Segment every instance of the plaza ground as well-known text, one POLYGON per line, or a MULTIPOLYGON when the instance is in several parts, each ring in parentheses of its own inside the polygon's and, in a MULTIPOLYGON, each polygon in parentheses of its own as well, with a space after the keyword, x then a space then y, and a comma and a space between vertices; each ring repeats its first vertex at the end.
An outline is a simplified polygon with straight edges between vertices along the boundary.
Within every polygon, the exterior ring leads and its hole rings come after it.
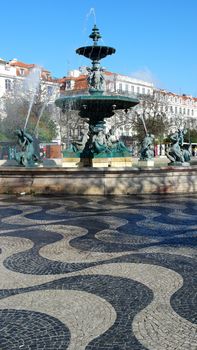
POLYGON ((195 194, 174 195, 116 196, 28 196, 1 195, 0 200, 0 260, 0 350, 35 350, 40 349, 55 350, 59 349, 80 350, 197 350, 197 282, 196 273, 197 211, 197 198, 195 194))

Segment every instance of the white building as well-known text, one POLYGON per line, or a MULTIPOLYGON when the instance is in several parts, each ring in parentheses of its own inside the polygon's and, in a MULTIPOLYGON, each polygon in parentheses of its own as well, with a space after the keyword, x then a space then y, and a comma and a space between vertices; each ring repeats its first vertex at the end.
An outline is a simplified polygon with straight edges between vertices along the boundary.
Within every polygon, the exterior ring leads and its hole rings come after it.
POLYGON ((180 95, 173 93, 169 92, 165 90, 157 90, 157 99, 159 100, 160 104, 160 109, 161 111, 165 111, 170 120, 171 124, 174 125, 175 128, 180 127, 184 127, 184 126, 193 128, 197 127, 197 98, 188 95, 182 94, 184 95, 180 95))
MULTIPOLYGON (((170 132, 182 127, 193 128, 197 128, 197 98, 190 96, 180 95, 156 88, 153 83, 137 79, 132 77, 106 71, 103 72, 105 78, 106 86, 106 93, 119 94, 130 96, 134 95, 139 97, 142 102, 146 95, 153 95, 157 102, 158 112, 165 112, 172 126, 170 132)), ((83 92, 88 90, 87 78, 88 72, 86 67, 81 67, 77 70, 69 71, 67 76, 61 79, 61 92, 66 94, 83 92)), ((127 120, 124 115, 110 118, 106 122, 107 130, 113 125, 117 125, 117 128, 115 132, 117 136, 133 136, 132 124, 131 120, 127 120)), ((141 109, 140 104, 135 108, 141 109)), ((75 135, 79 134, 75 129, 75 135)), ((78 128, 81 128, 80 124, 78 128)))
POLYGON ((38 67, 34 64, 28 64, 21 62, 16 59, 14 59, 8 62, 1 58, 0 61, 0 90, 1 112, 1 119, 4 115, 4 111, 2 103, 2 97, 8 94, 13 92, 15 87, 21 87, 21 92, 23 88, 23 83, 34 70, 37 69, 39 70, 39 74, 38 79, 42 90, 44 89, 47 91, 43 95, 43 99, 47 98, 47 103, 54 103, 55 98, 59 95, 59 85, 51 76, 50 72, 41 67, 38 67))
MULTIPOLYGON (((116 93, 123 94, 131 95, 144 94, 152 94, 154 89, 153 83, 148 82, 144 81, 131 77, 107 71, 104 71, 103 74, 105 78, 106 86, 106 92, 116 93)), ((71 90, 77 90, 88 89, 87 78, 88 72, 86 67, 80 67, 79 70, 70 70, 67 76, 61 79, 62 86, 62 90, 68 92, 71 90)))
MULTIPOLYGON (((176 94, 163 90, 156 89, 153 83, 145 81, 121 74, 104 71, 104 73, 106 84, 106 93, 117 94, 121 94, 131 96, 133 95, 138 96, 143 100, 143 95, 155 95, 159 104, 159 111, 165 111, 172 125, 174 125, 174 129, 185 126, 189 128, 197 127, 197 98, 190 96, 176 94)), ((50 72, 41 67, 40 76, 42 89, 47 90, 48 99, 48 103, 54 106, 54 102, 60 93, 68 94, 77 93, 88 90, 87 76, 88 72, 86 67, 81 67, 78 69, 72 70, 68 72, 67 76, 57 80, 52 79, 50 72)), ((22 84, 36 66, 35 64, 27 64, 14 59, 8 62, 4 59, 0 59, 0 116, 2 119, 5 115, 3 107, 3 96, 10 93, 18 83, 22 84)), ((130 121, 128 124, 120 123, 116 125, 120 125, 116 132, 118 136, 123 135, 132 136, 132 126, 130 121)), ((83 125, 77 124, 78 129, 69 131, 71 138, 76 138, 80 135, 83 125)), ((108 129, 110 127, 110 118, 107 122, 108 129)), ((56 109, 56 114, 61 113, 59 109, 56 109)), ((44 98, 46 98, 46 94, 43 94, 44 98)))
POLYGON ((105 77, 106 81, 106 85, 107 91, 118 93, 120 94, 133 95, 143 94, 144 95, 146 94, 150 95, 153 93, 154 87, 153 83, 148 82, 131 77, 115 73, 108 72, 104 72, 105 77))

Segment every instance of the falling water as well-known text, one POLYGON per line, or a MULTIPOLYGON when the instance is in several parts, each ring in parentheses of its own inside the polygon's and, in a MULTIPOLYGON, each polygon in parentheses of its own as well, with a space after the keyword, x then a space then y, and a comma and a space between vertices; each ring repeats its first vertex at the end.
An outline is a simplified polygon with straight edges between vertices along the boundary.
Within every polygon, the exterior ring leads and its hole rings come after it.
MULTIPOLYGON (((40 121, 41 118, 46 107, 50 100, 51 96, 53 96, 55 92, 56 88, 54 87, 53 87, 51 92, 50 95, 49 95, 46 97, 44 102, 41 108, 40 112, 38 116, 37 122, 35 127, 35 131, 34 131, 36 136, 38 136, 38 128, 40 121)), ((55 101, 56 96, 54 99, 55 101)))
POLYGON ((45 101, 42 106, 39 114, 35 129, 35 135, 38 136, 38 128, 41 117, 48 102, 49 101, 45 101))
POLYGON ((29 106, 28 111, 26 118, 25 124, 24 127, 24 131, 26 129, 27 125, 30 115, 34 101, 35 97, 35 94, 31 96, 33 97, 31 98, 29 106))
POLYGON ((148 133, 147 129, 143 115, 142 113, 140 116, 140 117, 143 123, 144 129, 147 136, 148 133))
POLYGON ((30 100, 28 111, 24 127, 25 130, 27 126, 27 125, 34 102, 36 97, 36 93, 37 93, 40 81, 40 76, 41 70, 39 67, 35 67, 32 71, 28 76, 24 82, 24 86, 25 90, 29 93, 31 97, 30 100))

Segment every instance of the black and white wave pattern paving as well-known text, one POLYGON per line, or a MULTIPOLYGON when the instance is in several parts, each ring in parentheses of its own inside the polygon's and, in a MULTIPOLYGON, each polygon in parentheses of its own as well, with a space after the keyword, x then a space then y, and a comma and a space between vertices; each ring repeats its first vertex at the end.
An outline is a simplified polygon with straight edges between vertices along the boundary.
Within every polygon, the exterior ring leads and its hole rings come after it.
POLYGON ((168 195, 164 196, 133 196, 106 197, 102 196, 88 197, 0 196, 0 350, 35 350, 39 349, 98 350, 197 350, 197 263, 196 254, 197 232, 197 199, 195 195, 181 196, 168 195))

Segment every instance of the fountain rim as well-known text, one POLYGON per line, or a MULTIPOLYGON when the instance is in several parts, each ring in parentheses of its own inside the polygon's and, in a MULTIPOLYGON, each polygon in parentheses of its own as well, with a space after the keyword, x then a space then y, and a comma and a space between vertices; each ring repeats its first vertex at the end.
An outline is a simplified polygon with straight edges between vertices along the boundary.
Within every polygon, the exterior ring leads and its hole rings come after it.
POLYGON ((99 94, 101 95, 96 94, 88 95, 84 94, 82 95, 64 96, 65 95, 60 96, 57 100, 56 98, 55 104, 60 107, 60 105, 61 101, 63 105, 64 102, 78 102, 83 101, 85 105, 85 101, 96 101, 97 103, 105 101, 110 101, 115 103, 117 101, 127 102, 131 102, 133 107, 133 102, 136 106, 140 102, 138 98, 136 97, 132 97, 121 95, 105 95, 99 94))

